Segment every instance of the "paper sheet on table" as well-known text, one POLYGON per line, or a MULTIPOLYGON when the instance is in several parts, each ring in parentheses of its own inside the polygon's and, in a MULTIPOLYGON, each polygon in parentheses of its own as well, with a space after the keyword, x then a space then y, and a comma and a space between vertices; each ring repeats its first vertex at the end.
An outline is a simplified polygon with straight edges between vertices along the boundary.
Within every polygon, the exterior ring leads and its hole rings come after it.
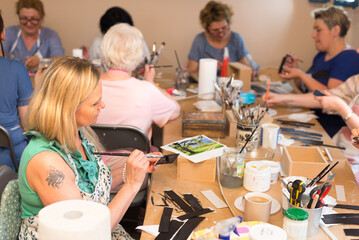
POLYGON ((159 235, 159 225, 147 225, 143 226, 138 226, 135 228, 146 232, 152 235, 157 236, 159 235))
POLYGON ((211 100, 207 101, 198 101, 194 103, 194 106, 198 109, 203 112, 220 112, 222 111, 222 107, 218 105, 215 101, 211 100))
POLYGON ((313 119, 315 119, 319 117, 312 113, 293 113, 288 116, 289 119, 302 122, 307 122, 313 119))
POLYGON ((295 141, 294 139, 290 139, 285 137, 283 134, 279 134, 278 139, 278 143, 279 145, 288 146, 292 145, 295 141))

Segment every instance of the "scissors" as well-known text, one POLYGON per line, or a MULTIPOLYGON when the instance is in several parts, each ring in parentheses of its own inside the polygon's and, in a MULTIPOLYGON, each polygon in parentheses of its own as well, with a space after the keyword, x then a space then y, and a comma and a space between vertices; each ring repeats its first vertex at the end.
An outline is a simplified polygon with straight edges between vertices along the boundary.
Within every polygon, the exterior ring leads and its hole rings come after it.
POLYGON ((288 182, 287 187, 287 188, 290 193, 290 203, 295 206, 300 207, 302 194, 303 194, 306 188, 304 182, 298 179, 297 180, 288 182))
POLYGON ((312 204, 316 204, 314 208, 319 208, 323 206, 324 205, 323 200, 326 197, 332 186, 329 182, 327 182, 322 185, 318 187, 313 188, 310 193, 310 200, 308 204, 308 208, 312 208, 312 204), (313 202, 314 199, 317 194, 319 197, 317 202, 313 202))

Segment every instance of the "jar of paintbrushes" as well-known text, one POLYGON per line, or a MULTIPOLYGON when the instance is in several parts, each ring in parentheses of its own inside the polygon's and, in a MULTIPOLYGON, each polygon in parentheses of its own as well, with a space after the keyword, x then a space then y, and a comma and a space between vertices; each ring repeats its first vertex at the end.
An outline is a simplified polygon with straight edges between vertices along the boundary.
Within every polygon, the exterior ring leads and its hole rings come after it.
POLYGON ((232 111, 234 115, 237 120, 236 145, 239 148, 245 148, 247 152, 251 152, 256 151, 258 147, 259 137, 259 129, 258 127, 260 122, 268 108, 261 108, 259 104, 256 108, 249 108, 244 106, 240 104, 238 109, 232 107, 232 111))

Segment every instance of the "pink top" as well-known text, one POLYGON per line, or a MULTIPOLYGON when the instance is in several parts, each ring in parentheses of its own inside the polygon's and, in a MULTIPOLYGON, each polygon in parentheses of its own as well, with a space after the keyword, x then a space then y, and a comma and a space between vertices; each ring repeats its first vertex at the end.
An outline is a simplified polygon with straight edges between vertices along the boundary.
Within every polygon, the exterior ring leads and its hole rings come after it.
POLYGON ((101 110, 100 114, 97 121, 98 124, 113 124, 130 125, 135 126, 143 130, 151 140, 152 132, 151 124, 154 123, 160 127, 162 127, 170 120, 177 118, 180 112, 180 107, 177 102, 166 97, 158 88, 148 81, 131 78, 132 79, 114 81, 104 80, 100 80, 102 84, 102 99, 105 104, 105 108, 101 110))

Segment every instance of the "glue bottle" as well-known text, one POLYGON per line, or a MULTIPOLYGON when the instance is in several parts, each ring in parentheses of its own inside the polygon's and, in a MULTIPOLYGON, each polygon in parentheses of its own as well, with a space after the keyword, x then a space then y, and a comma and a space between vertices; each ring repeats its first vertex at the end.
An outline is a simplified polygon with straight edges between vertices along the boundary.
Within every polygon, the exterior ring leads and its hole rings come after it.
POLYGON ((224 49, 223 61, 222 62, 221 77, 227 77, 227 71, 229 60, 229 54, 228 49, 226 46, 224 49))
POLYGON ((241 223, 243 220, 243 218, 239 216, 237 217, 235 217, 220 221, 220 222, 215 225, 215 232, 219 234, 219 239, 228 240, 230 239, 231 232, 234 231, 238 236, 238 233, 236 233, 236 225, 241 223))

